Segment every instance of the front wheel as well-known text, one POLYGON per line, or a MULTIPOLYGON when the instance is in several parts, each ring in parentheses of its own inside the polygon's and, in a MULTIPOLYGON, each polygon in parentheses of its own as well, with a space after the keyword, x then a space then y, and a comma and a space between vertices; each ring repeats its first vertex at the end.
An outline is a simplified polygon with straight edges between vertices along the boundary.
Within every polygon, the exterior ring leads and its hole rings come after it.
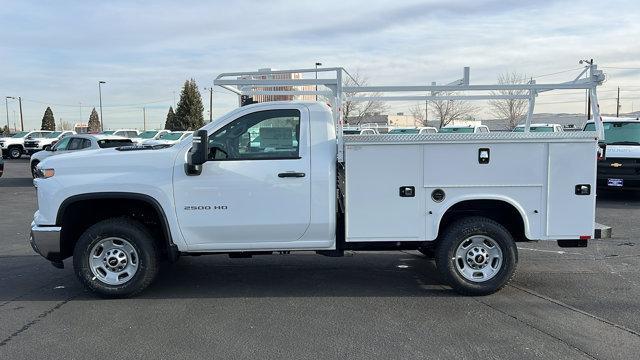
POLYGON ((102 221, 92 226, 83 233, 75 246, 73 260, 75 272, 81 282, 89 289, 104 297, 128 297, 140 292, 146 288, 154 279, 158 271, 158 251, 148 230, 141 224, 135 221, 123 218, 116 218, 102 221))
POLYGON ((22 156, 23 152, 21 148, 16 146, 9 149, 9 157, 12 159, 18 159, 22 156))
POLYGON ((482 217, 468 217, 452 223, 445 231, 436 251, 436 265, 441 275, 452 287, 457 292, 467 295, 485 295, 493 293, 505 286, 514 275, 518 259, 516 245, 509 231, 498 223, 490 219, 482 217))

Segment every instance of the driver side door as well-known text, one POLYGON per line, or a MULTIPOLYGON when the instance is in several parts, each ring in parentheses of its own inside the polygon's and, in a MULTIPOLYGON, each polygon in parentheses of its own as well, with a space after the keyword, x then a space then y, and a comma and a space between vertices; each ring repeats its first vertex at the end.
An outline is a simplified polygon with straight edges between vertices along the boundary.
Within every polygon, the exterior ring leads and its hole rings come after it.
POLYGON ((174 175, 174 193, 177 215, 183 237, 192 250, 277 249, 300 248, 303 237, 310 223, 310 188, 309 112, 305 105, 290 105, 286 107, 275 106, 267 110, 248 112, 229 122, 209 135, 209 157, 199 176, 187 176, 182 167, 176 165, 174 175))

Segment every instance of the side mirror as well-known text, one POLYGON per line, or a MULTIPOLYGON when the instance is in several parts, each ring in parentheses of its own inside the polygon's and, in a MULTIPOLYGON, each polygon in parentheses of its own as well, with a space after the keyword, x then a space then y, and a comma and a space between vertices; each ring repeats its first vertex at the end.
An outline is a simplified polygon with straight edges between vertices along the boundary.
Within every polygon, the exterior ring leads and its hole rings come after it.
POLYGON ((187 175, 192 176, 200 175, 202 171, 202 165, 207 161, 208 157, 208 134, 206 130, 199 130, 194 132, 193 136, 193 140, 192 147, 187 156, 187 162, 185 171, 187 175))

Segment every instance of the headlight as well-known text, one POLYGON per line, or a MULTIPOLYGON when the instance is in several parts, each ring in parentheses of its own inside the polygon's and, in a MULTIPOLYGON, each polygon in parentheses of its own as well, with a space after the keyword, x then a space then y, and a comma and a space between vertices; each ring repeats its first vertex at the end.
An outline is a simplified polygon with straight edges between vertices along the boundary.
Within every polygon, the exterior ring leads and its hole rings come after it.
POLYGON ((52 177, 55 175, 55 170, 53 169, 43 169, 38 167, 36 170, 36 178, 42 178, 44 179, 52 177))

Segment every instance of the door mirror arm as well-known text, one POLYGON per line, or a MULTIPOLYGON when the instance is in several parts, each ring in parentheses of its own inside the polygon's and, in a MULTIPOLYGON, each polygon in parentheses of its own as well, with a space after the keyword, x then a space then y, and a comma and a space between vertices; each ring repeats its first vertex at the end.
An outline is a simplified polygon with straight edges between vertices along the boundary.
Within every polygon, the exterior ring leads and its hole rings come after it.
POLYGON ((187 155, 187 162, 185 165, 185 173, 189 176, 196 176, 201 174, 202 170, 202 165, 207 161, 208 155, 208 134, 206 130, 199 130, 194 132, 193 137, 193 142, 192 147, 187 155))

